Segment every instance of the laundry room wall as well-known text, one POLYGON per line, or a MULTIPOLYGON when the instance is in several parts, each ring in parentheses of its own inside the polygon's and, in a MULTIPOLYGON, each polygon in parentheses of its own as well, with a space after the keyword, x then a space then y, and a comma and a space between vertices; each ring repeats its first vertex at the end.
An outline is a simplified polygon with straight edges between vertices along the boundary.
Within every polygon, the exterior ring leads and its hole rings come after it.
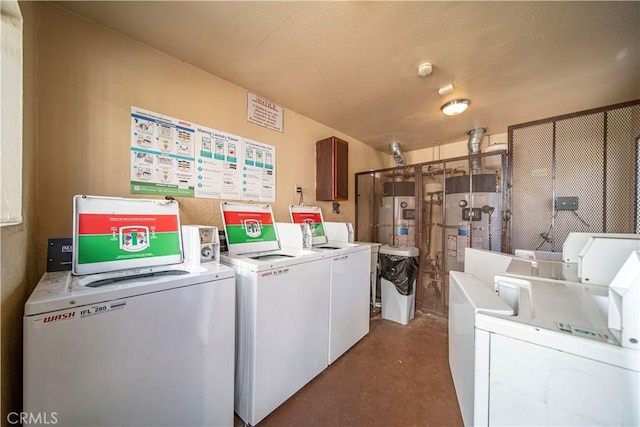
POLYGON ((1 299, 1 421, 2 426, 8 426, 7 415, 11 412, 21 411, 22 393, 22 322, 24 303, 38 279, 35 261, 37 257, 36 244, 36 171, 35 167, 36 157, 35 141, 36 109, 35 95, 36 91, 35 72, 36 44, 36 13, 37 7, 34 2, 19 3, 23 19, 23 125, 22 206, 23 220, 22 224, 0 227, 1 264, 0 269, 1 299))
MULTIPOLYGON (((302 186, 305 204, 319 204, 328 221, 355 221, 354 173, 358 171, 387 166, 389 155, 373 149, 346 135, 285 108, 283 134, 246 122, 247 90, 131 39, 81 18, 50 3, 42 4, 38 43, 38 176, 37 187, 38 209, 38 274, 44 271, 46 239, 52 236, 71 236, 72 220, 72 196, 78 194, 133 197, 130 192, 130 108, 135 106, 276 146, 276 202, 272 203, 276 221, 289 221, 288 206, 298 202, 294 189, 295 185, 302 186), (340 215, 332 213, 331 202, 315 202, 315 142, 333 135, 349 141, 349 200, 341 203, 340 215)), ((209 224, 221 226, 220 199, 201 199, 179 198, 183 224, 209 224)))

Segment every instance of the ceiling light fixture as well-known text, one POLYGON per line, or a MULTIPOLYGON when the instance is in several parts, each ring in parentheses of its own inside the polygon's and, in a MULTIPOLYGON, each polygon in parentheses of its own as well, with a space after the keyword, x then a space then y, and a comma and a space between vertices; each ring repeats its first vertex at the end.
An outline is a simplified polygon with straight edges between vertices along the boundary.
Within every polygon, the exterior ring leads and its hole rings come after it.
POLYGON ((442 112, 446 115, 457 115, 463 112, 467 109, 471 102, 469 99, 455 99, 448 102, 441 107, 442 112))

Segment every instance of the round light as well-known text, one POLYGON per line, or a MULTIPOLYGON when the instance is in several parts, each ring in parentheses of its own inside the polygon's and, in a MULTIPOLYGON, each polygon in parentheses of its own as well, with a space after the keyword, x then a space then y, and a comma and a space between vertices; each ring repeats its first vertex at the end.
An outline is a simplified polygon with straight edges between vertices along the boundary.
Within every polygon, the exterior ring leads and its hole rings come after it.
POLYGON ((467 109, 470 104, 470 99, 454 99, 445 104, 441 108, 442 112, 447 115, 457 115, 463 112, 467 109))

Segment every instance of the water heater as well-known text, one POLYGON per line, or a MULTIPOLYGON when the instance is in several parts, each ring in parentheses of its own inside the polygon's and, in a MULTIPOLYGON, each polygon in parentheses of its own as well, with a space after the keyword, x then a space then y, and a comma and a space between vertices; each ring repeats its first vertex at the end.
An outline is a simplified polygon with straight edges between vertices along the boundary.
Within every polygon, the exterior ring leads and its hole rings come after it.
POLYGON ((445 180, 445 218, 446 240, 446 271, 464 271, 464 251, 466 247, 497 251, 501 251, 501 231, 502 195, 498 191, 496 174, 476 174, 452 177, 445 180), (469 182, 473 182, 472 187, 469 182))

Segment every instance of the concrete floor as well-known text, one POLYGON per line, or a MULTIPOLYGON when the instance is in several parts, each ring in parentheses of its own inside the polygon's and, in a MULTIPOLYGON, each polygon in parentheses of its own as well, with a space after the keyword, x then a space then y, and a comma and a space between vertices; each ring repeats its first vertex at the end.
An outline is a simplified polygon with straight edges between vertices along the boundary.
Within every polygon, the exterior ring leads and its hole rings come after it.
MULTIPOLYGON (((406 326, 382 319, 377 315, 371 319, 370 333, 307 385, 259 423, 259 427, 312 426, 332 427, 344 426, 463 426, 448 363, 447 320, 416 312, 415 318, 406 326)), ((243 426, 243 422, 236 416, 236 426, 243 426)))

